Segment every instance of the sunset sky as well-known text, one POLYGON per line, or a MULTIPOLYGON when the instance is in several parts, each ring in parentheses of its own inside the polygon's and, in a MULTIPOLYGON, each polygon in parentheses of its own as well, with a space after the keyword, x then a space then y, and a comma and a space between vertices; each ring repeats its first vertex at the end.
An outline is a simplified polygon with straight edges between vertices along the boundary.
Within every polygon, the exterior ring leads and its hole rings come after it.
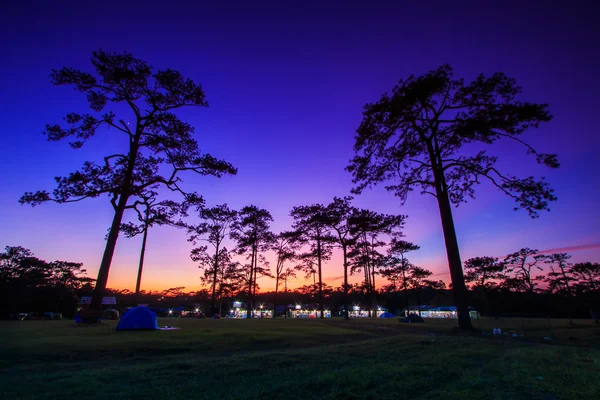
MULTIPOLYGON (((44 204, 34 208, 17 204, 23 192, 54 188, 54 177, 66 175, 80 167, 85 160, 98 161, 123 147, 115 131, 102 131, 81 149, 73 151, 66 142, 50 143, 42 133, 46 123, 59 123, 67 112, 87 112, 85 97, 70 87, 52 87, 49 78, 50 69, 71 66, 92 72, 90 58, 92 50, 127 51, 158 69, 173 68, 203 85, 210 107, 184 110, 182 118, 194 125, 200 148, 239 167, 238 176, 222 178, 185 176, 184 188, 202 193, 210 206, 226 202, 235 209, 251 203, 271 211, 274 232, 290 229, 292 206, 330 202, 334 196, 348 195, 352 186, 351 175, 343 170, 353 154, 354 133, 360 122, 363 104, 376 100, 409 74, 419 75, 448 62, 459 76, 469 80, 481 73, 505 72, 523 87, 522 100, 549 103, 554 120, 523 136, 541 152, 558 154, 561 168, 553 171, 540 166, 519 147, 506 142, 490 149, 506 170, 522 175, 546 176, 560 199, 534 221, 523 211, 513 211, 513 202, 488 185, 479 185, 476 198, 454 210, 462 258, 487 255, 502 257, 523 247, 571 252, 574 260, 600 261, 600 137, 597 124, 600 84, 599 11, 593 2, 437 1, 266 1, 188 2, 168 1, 155 8, 150 1, 75 1, 4 1, 0 7, 2 150, 0 161, 0 246, 24 246, 42 259, 80 261, 95 278, 113 213, 107 197, 71 204, 44 204)), ((403 208, 396 197, 378 188, 355 198, 355 205, 382 212, 408 215, 405 238, 422 246, 410 259, 448 281, 447 263, 436 199, 413 193, 403 208)), ((191 247, 183 231, 165 227, 150 230, 142 289, 163 289, 184 285, 188 291, 200 289, 200 271, 189 258, 191 247)), ((141 238, 120 238, 110 274, 108 287, 134 289, 141 238)), ((324 282, 339 287, 343 270, 338 253, 325 267, 324 282)), ((273 289, 273 281, 263 280, 262 289, 273 289)))

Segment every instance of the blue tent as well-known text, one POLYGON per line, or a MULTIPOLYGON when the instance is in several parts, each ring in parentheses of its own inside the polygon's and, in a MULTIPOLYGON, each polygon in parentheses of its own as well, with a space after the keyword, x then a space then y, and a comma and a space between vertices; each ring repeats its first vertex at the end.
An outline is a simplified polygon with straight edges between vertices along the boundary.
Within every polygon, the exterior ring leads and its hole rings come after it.
POLYGON ((387 312, 383 313, 382 313, 379 318, 393 318, 395 317, 394 314, 387 312))
POLYGON ((158 329, 157 317, 156 313, 145 307, 133 307, 125 312, 121 318, 115 330, 141 330, 145 329, 154 330, 158 329))

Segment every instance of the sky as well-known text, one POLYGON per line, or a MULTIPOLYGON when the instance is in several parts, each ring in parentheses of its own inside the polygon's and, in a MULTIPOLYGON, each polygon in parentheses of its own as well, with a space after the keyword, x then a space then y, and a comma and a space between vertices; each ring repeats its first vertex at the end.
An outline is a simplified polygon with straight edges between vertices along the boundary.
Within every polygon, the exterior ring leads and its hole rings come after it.
MULTIPOLYGON (((114 131, 101 132, 78 151, 70 148, 66 142, 48 142, 42 133, 47 123, 59 123, 67 112, 87 112, 85 97, 69 87, 52 87, 48 76, 52 69, 68 65, 91 72, 91 51, 129 52, 158 69, 171 68, 203 85, 210 107, 185 110, 180 115, 194 126, 201 149, 232 163, 240 170, 236 176, 222 178, 186 176, 184 188, 202 193, 209 206, 225 203, 236 210, 251 203, 271 211, 274 232, 290 229, 292 206, 330 202, 334 196, 348 195, 352 186, 350 174, 344 170, 353 154, 354 134, 361 120, 362 107, 392 89, 399 79, 422 74, 447 62, 454 67, 456 76, 470 80, 480 73, 504 72, 524 87, 520 99, 549 104, 554 120, 522 136, 542 153, 558 153, 561 167, 553 171, 538 165, 523 149, 508 142, 492 146, 490 153, 500 156, 500 166, 513 174, 546 176, 559 200, 537 219, 531 219, 525 211, 513 211, 513 202, 488 185, 479 185, 475 199, 453 210, 463 260, 475 256, 503 256, 524 247, 548 251, 571 252, 574 261, 600 261, 600 167, 600 138, 597 121, 600 60, 600 9, 591 1, 368 1, 290 1, 164 2, 118 1, 4 1, 0 6, 2 153, 0 160, 0 246, 26 246, 42 259, 79 261, 95 278, 104 248, 104 238, 113 216, 107 197, 70 204, 44 204, 34 208, 17 204, 23 192, 54 188, 54 177, 67 175, 87 160, 96 161, 124 146, 114 131)), ((405 204, 379 187, 356 197, 354 204, 380 212, 407 215, 405 237, 422 247, 411 255, 411 261, 433 271, 440 280, 449 278, 438 208, 434 198, 413 193, 405 204)), ((200 272, 188 256, 192 246, 181 229, 161 227, 150 230, 142 289, 158 290, 179 286, 198 291, 200 272)), ((134 289, 141 238, 119 238, 107 286, 134 289)), ((342 261, 337 252, 324 268, 324 282, 334 286, 341 285, 342 261)), ((261 281, 263 291, 274 288, 271 280, 261 281)), ((291 286, 306 284, 300 279, 291 286)))

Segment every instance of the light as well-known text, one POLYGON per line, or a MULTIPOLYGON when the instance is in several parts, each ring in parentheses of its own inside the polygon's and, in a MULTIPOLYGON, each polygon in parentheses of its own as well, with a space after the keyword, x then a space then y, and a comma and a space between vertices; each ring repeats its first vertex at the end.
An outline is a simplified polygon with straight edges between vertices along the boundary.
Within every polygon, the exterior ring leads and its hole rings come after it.
POLYGON ((296 310, 301 310, 301 306, 302 307, 300 304, 296 304, 295 307, 296 310))
POLYGON ((199 311, 198 307, 197 309, 196 307, 195 312, 198 313, 199 311))
POLYGON ((172 314, 172 310, 169 310, 169 314, 172 314))
POLYGON ((263 309, 263 305, 261 303, 260 307, 261 311, 263 309))

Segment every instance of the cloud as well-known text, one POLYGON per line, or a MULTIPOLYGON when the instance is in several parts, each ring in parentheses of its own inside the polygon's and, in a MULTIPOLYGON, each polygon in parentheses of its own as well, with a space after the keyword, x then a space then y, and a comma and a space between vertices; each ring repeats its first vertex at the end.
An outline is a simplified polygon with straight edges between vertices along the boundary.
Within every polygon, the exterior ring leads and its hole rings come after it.
POLYGON ((570 246, 565 247, 548 249, 544 250, 540 250, 538 253, 542 254, 555 253, 560 253, 564 252, 567 253, 585 250, 598 249, 600 249, 600 243, 592 243, 594 244, 589 244, 570 246))

